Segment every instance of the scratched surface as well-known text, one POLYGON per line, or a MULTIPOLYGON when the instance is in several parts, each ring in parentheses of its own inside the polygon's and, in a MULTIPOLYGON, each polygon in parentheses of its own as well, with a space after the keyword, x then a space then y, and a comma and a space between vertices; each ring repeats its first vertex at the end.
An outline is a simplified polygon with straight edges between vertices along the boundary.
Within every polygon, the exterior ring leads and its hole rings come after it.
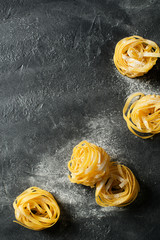
POLYGON ((147 93, 159 93, 160 81, 159 83, 160 62, 145 76, 138 79, 129 79, 119 74, 115 68, 112 59, 115 45, 121 38, 136 34, 152 40, 160 45, 160 33, 158 27, 160 23, 160 4, 158 0, 142 1, 134 0, 120 1, 102 0, 98 1, 81 0, 77 1, 21 0, 0 0, 0 175, 0 240, 34 239, 48 240, 52 239, 59 240, 67 239, 78 240, 99 239, 118 240, 156 240, 160 238, 159 218, 160 214, 160 148, 160 136, 155 136, 154 139, 146 140, 139 139, 130 133, 122 117, 122 111, 126 97, 133 92, 140 91, 147 93), (125 208, 101 208, 95 202, 93 189, 69 183, 67 165, 71 155, 73 147, 84 139, 101 146, 115 159, 131 168, 140 183, 141 191, 136 201, 131 205, 125 208), (22 191, 31 186, 37 186, 51 192, 59 203, 61 210, 61 216, 57 224, 50 229, 39 232, 35 232, 24 228, 13 222, 14 218, 13 201, 22 191))

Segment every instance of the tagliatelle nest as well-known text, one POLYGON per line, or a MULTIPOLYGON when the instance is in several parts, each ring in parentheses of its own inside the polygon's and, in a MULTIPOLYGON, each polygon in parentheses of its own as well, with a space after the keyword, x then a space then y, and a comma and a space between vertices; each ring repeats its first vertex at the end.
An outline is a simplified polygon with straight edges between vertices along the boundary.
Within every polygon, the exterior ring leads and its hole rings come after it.
POLYGON ((70 181, 74 183, 81 184, 92 187, 98 182, 96 181, 100 181, 105 174, 108 173, 109 169, 108 167, 110 158, 108 154, 104 151, 104 149, 86 141, 81 141, 78 145, 74 147, 73 152, 71 159, 68 163, 68 168, 71 173, 69 177, 70 181))
POLYGON ((142 76, 150 70, 156 63, 158 57, 160 57, 160 51, 158 45, 154 42, 150 40, 145 39, 139 36, 133 36, 122 39, 118 42, 115 49, 114 57, 114 61, 115 65, 120 73, 127 76, 131 78, 136 78, 134 77, 142 76))
POLYGON ((133 202, 136 198, 140 189, 139 186, 138 182, 135 177, 131 170, 125 166, 117 163, 112 163, 110 167, 109 174, 108 176, 106 175, 103 180, 96 185, 96 191, 95 196, 97 204, 103 207, 114 206, 120 207, 128 205, 133 202))
POLYGON ((60 210, 58 205, 56 201, 52 195, 48 192, 37 187, 31 187, 26 190, 17 197, 13 204, 13 206, 15 210, 15 216, 17 221, 13 221, 27 228, 34 230, 42 230, 48 228, 52 226, 58 221, 60 214, 60 210))
POLYGON ((143 139, 150 138, 154 135, 158 133, 160 133, 160 95, 144 95, 144 94, 140 92, 138 93, 134 93, 129 96, 127 100, 123 109, 123 116, 125 120, 130 131, 137 136, 143 138, 143 139))

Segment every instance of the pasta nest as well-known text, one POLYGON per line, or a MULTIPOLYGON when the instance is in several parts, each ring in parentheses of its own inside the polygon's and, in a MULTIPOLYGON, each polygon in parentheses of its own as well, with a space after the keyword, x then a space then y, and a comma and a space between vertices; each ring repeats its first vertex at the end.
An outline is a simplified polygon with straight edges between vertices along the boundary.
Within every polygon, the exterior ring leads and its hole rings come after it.
POLYGON ((154 42, 150 40, 145 39, 139 36, 132 36, 123 39, 118 42, 115 49, 114 57, 114 61, 115 65, 120 73, 127 76, 131 78, 136 78, 134 77, 142 76, 146 73, 156 64, 157 58, 158 57, 160 57, 160 51, 158 45, 154 42))
POLYGON ((131 170, 125 166, 117 163, 112 162, 110 168, 109 175, 104 177, 104 178, 101 182, 97 183, 96 188, 95 196, 97 204, 103 207, 113 206, 122 207, 127 205, 133 202, 136 198, 140 189, 139 186, 138 182, 135 177, 131 170))
POLYGON ((60 214, 60 210, 58 205, 56 201, 52 195, 48 192, 37 187, 31 187, 26 190, 17 197, 13 204, 13 206, 15 210, 15 217, 18 221, 13 221, 27 228, 34 230, 42 230, 46 228, 48 228, 52 226, 58 221, 60 214))
POLYGON ((78 145, 74 147, 73 152, 71 159, 68 163, 68 168, 71 173, 69 177, 69 180, 74 183, 81 184, 92 187, 98 182, 96 181, 100 181, 105 174, 109 172, 109 167, 108 169, 110 158, 108 154, 104 151, 104 149, 86 141, 81 141, 78 145))
POLYGON ((130 131, 137 136, 143 138, 143 139, 150 138, 154 135, 160 132, 160 95, 144 95, 144 94, 140 92, 138 93, 134 93, 129 96, 127 100, 123 109, 123 116, 125 120, 130 131))

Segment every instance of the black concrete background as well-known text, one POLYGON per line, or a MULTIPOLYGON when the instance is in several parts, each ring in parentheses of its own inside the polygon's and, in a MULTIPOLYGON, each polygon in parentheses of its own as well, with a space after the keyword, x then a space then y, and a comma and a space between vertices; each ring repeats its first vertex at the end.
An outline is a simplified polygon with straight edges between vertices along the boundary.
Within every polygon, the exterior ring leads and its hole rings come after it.
POLYGON ((27 0, 0 0, 0 173, 0 239, 36 239, 46 240, 53 239, 59 240, 66 239, 79 240, 84 239, 155 240, 160 239, 159 217, 160 213, 160 176, 159 172, 160 164, 159 153, 160 136, 156 136, 152 139, 143 140, 130 133, 122 117, 122 111, 126 97, 133 92, 140 91, 159 94, 160 62, 145 76, 137 79, 130 79, 119 74, 115 67, 112 59, 115 45, 121 38, 136 34, 152 40, 160 45, 160 4, 158 0, 143 1, 131 0, 122 1, 102 0, 97 1, 81 0, 77 1, 27 0), (101 208, 95 202, 93 189, 69 183, 67 165, 70 158, 74 145, 85 139, 101 146, 115 159, 131 168, 140 183, 141 191, 136 201, 130 206, 123 208, 101 208), (61 208, 61 215, 57 224, 51 228, 40 232, 35 232, 24 228, 13 222, 14 218, 13 201, 22 191, 31 186, 37 186, 49 191, 54 195, 61 208))

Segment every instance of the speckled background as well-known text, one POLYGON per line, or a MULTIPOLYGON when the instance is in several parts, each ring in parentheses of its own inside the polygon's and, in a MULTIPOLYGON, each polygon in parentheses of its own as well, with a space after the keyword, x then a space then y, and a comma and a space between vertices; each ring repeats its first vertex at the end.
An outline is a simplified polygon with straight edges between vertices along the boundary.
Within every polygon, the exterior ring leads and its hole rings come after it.
POLYGON ((155 0, 145 1, 131 0, 121 1, 105 0, 93 1, 81 0, 77 1, 47 0, 0 0, 0 174, 0 239, 5 240, 34 239, 48 240, 52 239, 59 240, 86 240, 90 239, 113 240, 156 240, 160 238, 160 229, 159 224, 160 216, 160 148, 160 136, 156 136, 152 139, 143 140, 130 133, 122 116, 122 110, 127 96, 136 91, 159 94, 160 61, 146 76, 136 79, 130 79, 121 75, 116 69, 112 60, 115 46, 121 38, 136 34, 152 40, 160 46, 160 2, 155 0), (85 139, 101 146, 115 159, 131 168, 140 183, 141 191, 135 202, 130 206, 123 208, 102 208, 95 203, 94 190, 86 187, 69 183, 67 165, 75 145, 85 139), (37 186, 51 192, 55 197, 61 208, 61 215, 57 224, 49 229, 37 232, 26 229, 13 222, 14 218, 13 201, 22 191, 31 186, 37 186))

